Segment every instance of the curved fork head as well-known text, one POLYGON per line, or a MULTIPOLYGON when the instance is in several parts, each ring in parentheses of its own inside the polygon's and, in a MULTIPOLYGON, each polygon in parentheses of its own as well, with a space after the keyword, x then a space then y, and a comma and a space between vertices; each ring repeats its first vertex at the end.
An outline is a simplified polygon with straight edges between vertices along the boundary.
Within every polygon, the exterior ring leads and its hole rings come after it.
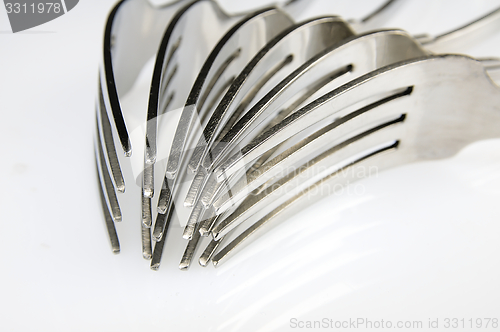
POLYGON ((228 131, 233 124, 257 101, 285 77, 300 65, 328 47, 338 43, 354 34, 348 25, 341 19, 337 17, 323 17, 298 24, 285 31, 270 42, 253 58, 235 80, 219 104, 204 129, 188 165, 192 172, 196 172, 214 141, 220 140, 219 134, 228 131))
MULTIPOLYGON (((232 81, 232 77, 241 70, 249 59, 265 44, 284 29, 292 24, 291 19, 281 11, 273 8, 267 8, 242 18, 241 16, 227 18, 222 22, 218 22, 220 26, 216 35, 217 39, 213 37, 205 42, 204 47, 198 47, 198 40, 196 35, 182 42, 185 48, 177 52, 172 58, 171 63, 162 66, 167 73, 176 69, 176 73, 173 78, 168 80, 168 87, 161 88, 161 94, 167 96, 171 94, 168 89, 175 90, 175 100, 168 108, 162 107, 160 114, 165 110, 178 108, 182 110, 170 151, 167 167, 166 178, 172 178, 172 188, 171 196, 167 195, 167 190, 161 191, 157 210, 163 213, 167 210, 177 195, 178 183, 183 181, 175 179, 180 170, 184 170, 182 159, 184 151, 189 145, 189 134, 197 115, 203 116, 211 110, 214 102, 219 100, 220 96, 232 81), (248 45, 249 38, 253 41, 248 45), (206 59, 204 63, 198 61, 206 59), (229 30, 230 25, 234 24, 229 30)), ((155 151, 152 147, 156 140, 155 135, 156 125, 155 100, 162 99, 161 95, 156 99, 152 92, 149 108, 147 131, 146 163, 154 161, 150 158, 155 155, 155 151)), ((199 20, 198 16, 192 14, 186 19, 199 20)), ((169 113, 169 120, 175 123, 177 119, 169 113)), ((184 22, 179 29, 190 25, 184 22)), ((206 2, 205 6, 209 4, 215 7, 214 3, 206 2)), ((201 29, 197 34, 202 34, 205 29, 201 29)), ((159 235, 159 231, 154 234, 159 235)))
POLYGON ((155 54, 164 31, 176 11, 187 1, 183 0, 176 1, 163 7, 153 7, 148 0, 122 0, 111 11, 107 20, 104 34, 103 55, 100 70, 100 74, 105 106, 109 116, 113 118, 114 127, 117 131, 121 144, 126 156, 131 156, 132 149, 127 129, 120 105, 120 99, 129 91, 146 62, 155 54))
MULTIPOLYGON (((182 108, 204 60, 221 37, 238 18, 230 17, 225 14, 216 2, 208 0, 193 1, 178 11, 171 21, 162 38, 157 54, 151 82, 148 109, 146 117, 146 132, 144 154, 143 193, 152 198, 154 194, 154 167, 157 157, 157 137, 158 117, 164 113, 182 108), (210 28, 212 32, 205 37, 204 43, 200 44, 198 36, 210 28)), ((169 120, 175 121, 177 114, 169 114, 169 120)), ((163 137, 162 141, 168 140, 163 137)))
POLYGON ((184 106, 172 144, 166 171, 166 176, 171 179, 175 178, 179 168, 182 155, 187 146, 190 132, 198 130, 191 126, 202 125, 203 119, 211 110, 211 105, 218 100, 220 96, 238 73, 242 70, 246 63, 271 39, 284 29, 290 26, 292 22, 284 13, 276 9, 270 8, 255 13, 242 19, 229 30, 219 41, 208 56, 192 86, 184 106), (199 120, 200 124, 195 121, 199 120))
MULTIPOLYGON (((286 30, 266 45, 248 64, 238 76, 232 84, 213 113, 199 138, 188 164, 189 169, 193 172, 202 172, 202 160, 212 157, 208 153, 215 142, 219 140, 246 111, 279 82, 304 62, 325 49, 340 42, 346 38, 353 36, 353 32, 343 20, 337 17, 323 17, 298 24, 286 30)), ((192 198, 197 197, 206 181, 192 182, 185 204, 189 205, 193 204, 192 198)))
POLYGON ((299 108, 285 108, 285 104, 290 100, 297 99, 300 105, 321 96, 321 92, 331 90, 355 78, 386 65, 396 62, 423 56, 429 54, 417 42, 404 32, 399 30, 389 30, 369 33, 346 40, 343 44, 330 47, 302 65, 278 84, 238 121, 218 143, 211 152, 212 157, 208 164, 204 164, 205 168, 212 169, 232 150, 248 142, 260 132, 279 118, 283 118, 299 108))
MULTIPOLYGON (((298 201, 310 194, 313 189, 321 195, 334 193, 335 184, 350 183, 359 179, 356 174, 367 174, 366 169, 375 168, 379 171, 411 162, 449 157, 466 145, 477 140, 500 136, 500 90, 489 78, 480 62, 463 56, 449 55, 428 57, 390 66, 370 74, 355 82, 346 90, 339 89, 327 100, 340 102, 341 96, 351 94, 351 98, 365 99, 376 91, 376 86, 381 85, 390 89, 401 88, 413 82, 408 93, 396 98, 386 98, 385 102, 374 102, 354 112, 352 107, 336 107, 335 113, 340 124, 323 133, 333 142, 342 141, 332 145, 327 151, 302 166, 298 172, 288 175, 277 181, 271 190, 255 196, 250 196, 229 216, 214 226, 213 235, 215 240, 227 235, 234 227, 244 222, 252 224, 214 257, 214 265, 224 260, 266 224, 287 210, 296 210, 298 201), (354 136, 345 134, 358 131, 371 124, 372 128, 354 136), (349 172, 351 166, 363 167, 365 172, 349 172), (281 186, 288 184, 284 193, 272 194, 281 186), (344 132, 338 129, 342 126, 348 126, 344 132), (311 171, 305 176, 301 176, 307 171, 311 171)), ((332 106, 327 101, 315 110, 332 106)), ((308 204, 314 201, 309 197, 308 204)))
MULTIPOLYGON (((241 154, 236 154, 226 160, 215 171, 218 178, 222 179, 241 168, 270 149, 308 128, 338 116, 347 110, 356 110, 386 97, 393 92, 413 86, 414 88, 410 100, 418 105, 426 105, 432 109, 443 103, 455 103, 447 108, 448 114, 455 112, 463 115, 456 118, 452 117, 454 126, 445 134, 454 136, 440 136, 442 143, 433 149, 427 145, 418 153, 421 157, 426 156, 445 157, 454 153, 474 139, 474 135, 485 138, 495 135, 497 126, 491 124, 497 113, 493 112, 498 95, 498 89, 485 73, 484 69, 480 62, 464 56, 445 55, 443 56, 431 56, 390 65, 361 77, 332 91, 294 113, 243 148, 241 154), (488 119, 484 128, 472 130, 470 124, 477 122, 481 119, 488 119), (469 110, 475 109, 482 103, 486 104, 479 111, 483 115, 470 117, 469 110), (467 135, 456 131, 458 124, 467 125, 467 135)), ((436 135, 435 132, 418 138, 424 141, 436 135)), ((436 128, 435 124, 431 123, 431 128, 436 128)))
MULTIPOLYGON (((298 106, 318 97, 323 93, 338 87, 352 79, 389 64, 400 61, 423 56, 428 54, 416 41, 403 31, 397 30, 388 30, 369 33, 345 41, 342 45, 329 48, 301 66, 277 85, 239 120, 210 152, 213 159, 207 168, 212 169, 222 161, 228 155, 239 151, 238 147, 247 144, 260 132, 267 130, 285 117, 299 108, 298 106), (283 106, 290 100, 299 100, 290 107, 283 106)), ((223 196, 218 199, 217 208, 221 208, 229 199, 238 200, 263 184, 274 176, 267 172, 257 175, 260 172, 252 172, 267 160, 264 156, 271 155, 277 151, 283 151, 293 144, 285 143, 270 150, 255 163, 240 180, 236 181, 236 186, 209 181, 201 195, 204 202, 213 202, 216 196, 223 196), (227 193, 230 188, 231 194, 227 193)))

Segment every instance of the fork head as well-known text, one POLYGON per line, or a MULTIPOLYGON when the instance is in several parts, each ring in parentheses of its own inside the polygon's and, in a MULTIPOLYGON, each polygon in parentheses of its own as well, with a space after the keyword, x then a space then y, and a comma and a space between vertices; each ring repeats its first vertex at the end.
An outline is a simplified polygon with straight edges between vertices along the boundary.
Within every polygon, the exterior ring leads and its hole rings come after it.
MULTIPOLYGON (((355 37, 349 38, 342 43, 328 48, 302 65, 279 83, 247 112, 210 151, 211 160, 203 166, 210 171, 232 152, 236 153, 258 133, 270 128, 302 105, 319 97, 324 93, 333 89, 353 79, 376 69, 395 62, 423 56, 429 54, 418 43, 405 32, 398 30, 387 30, 374 32, 355 37), (287 103, 292 105, 284 107, 287 103)), ((223 184, 208 180, 201 197, 207 207, 216 197, 226 193, 224 198, 228 199, 228 191, 231 190, 231 196, 238 194, 243 195, 256 188, 256 184, 263 185, 250 173, 269 158, 263 158, 266 154, 271 155, 277 151, 282 151, 294 144, 293 139, 289 139, 287 143, 269 150, 261 158, 263 162, 256 162, 237 183, 245 187, 234 190, 229 183, 223 184)))
POLYGON ((286 210, 296 210, 299 201, 308 196, 308 205, 318 197, 333 193, 336 185, 346 185, 362 178, 359 174, 368 174, 365 169, 374 168, 379 171, 411 162, 446 158, 458 152, 462 147, 477 140, 500 137, 500 89, 490 78, 481 62, 464 56, 444 55, 416 59, 388 66, 347 84, 346 89, 338 88, 323 99, 316 110, 323 108, 326 113, 335 114, 335 119, 322 134, 328 135, 332 144, 325 149, 319 150, 320 155, 310 160, 296 173, 287 175, 276 182, 279 187, 289 183, 288 192, 274 194, 276 186, 255 196, 250 196, 230 215, 213 227, 214 240, 220 240, 238 225, 244 222, 250 225, 227 246, 214 256, 214 264, 218 264, 264 225, 286 210), (364 172, 343 172, 353 167, 364 168, 364 172), (360 108, 359 100, 370 100, 370 103, 360 108), (305 177, 299 176, 307 171, 312 172, 305 177), (377 101, 374 97, 387 96, 377 101), (336 108, 332 112, 324 108, 336 108), (345 104, 342 97, 347 98, 345 104))
MULTIPOLYGON (((327 94, 293 114, 255 140, 242 150, 243 155, 233 155, 234 160, 244 161, 251 151, 264 151, 300 133, 304 136, 308 133, 314 133, 333 121, 341 121, 341 126, 333 125, 328 134, 328 140, 340 139, 347 133, 351 134, 373 124, 377 124, 406 115, 402 131, 391 140, 400 142, 397 155, 404 162, 431 159, 446 158, 456 153, 464 146, 476 140, 497 137, 499 133, 498 127, 500 100, 498 88, 489 78, 481 62, 463 56, 446 55, 442 56, 430 56, 390 65, 361 77, 327 94)), ((325 140, 319 151, 325 147, 325 140)), ((288 155, 288 160, 295 160, 288 155)), ((286 163, 279 167, 287 167, 286 163)))
POLYGON ((113 118, 112 122, 120 140, 121 144, 126 156, 131 156, 132 149, 126 124, 120 105, 120 100, 131 88, 145 64, 156 52, 165 28, 177 10, 181 7, 184 0, 175 1, 165 6, 156 7, 146 0, 122 0, 111 10, 106 23, 104 35, 103 53, 100 68, 100 76, 105 105, 109 116, 113 118), (141 45, 140 49, 136 45, 141 45))
MULTIPOLYGON (((304 22, 291 27, 275 38, 259 51, 238 76, 220 102, 200 135, 188 164, 189 169, 193 172, 197 172, 195 179, 200 177, 200 173, 204 172, 202 164, 204 158, 211 158, 209 152, 213 144, 229 131, 232 126, 246 111, 279 82, 296 68, 322 50, 340 42, 354 34, 348 25, 341 19, 337 17, 325 17, 304 22)), ((199 195, 208 178, 204 176, 204 181, 193 181, 184 202, 188 206, 192 206, 199 195)))

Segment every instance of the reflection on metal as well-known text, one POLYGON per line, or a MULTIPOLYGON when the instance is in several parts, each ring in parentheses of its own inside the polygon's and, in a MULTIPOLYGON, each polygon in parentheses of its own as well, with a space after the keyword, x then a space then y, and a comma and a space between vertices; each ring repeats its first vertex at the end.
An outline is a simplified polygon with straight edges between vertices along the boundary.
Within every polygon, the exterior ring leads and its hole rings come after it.
POLYGON ((500 60, 493 58, 477 60, 466 56, 441 54, 436 52, 454 52, 466 43, 473 43, 499 29, 500 8, 469 24, 437 37, 410 35, 402 30, 376 30, 383 20, 394 14, 403 1, 391 0, 362 20, 345 20, 335 15, 297 21, 306 7, 315 1, 298 0, 248 13, 228 15, 213 0, 177 1, 162 7, 154 7, 146 0, 124 0, 110 12, 105 31, 103 57, 99 75, 95 148, 102 206, 113 253, 121 251, 114 222, 133 220, 134 216, 121 215, 133 201, 140 206, 142 253, 154 271, 159 268, 167 238, 177 236, 185 240, 186 248, 179 264, 180 270, 187 270, 195 258, 201 266, 219 265, 269 228, 320 198, 332 194, 338 185, 346 185, 367 176, 361 170, 376 166, 378 171, 417 161, 448 158, 473 141, 500 136, 500 90, 493 80, 499 76, 500 60), (120 105, 150 58, 155 60, 145 109, 134 109, 132 114, 120 105), (133 156, 130 117, 144 120, 141 134, 144 151, 133 156), (137 194, 132 186, 134 179, 128 180, 128 161, 136 161, 142 168, 137 194), (160 115, 175 125, 167 139, 166 121, 157 121, 160 115), (179 232, 170 225, 177 217, 184 228, 179 232), (155 183, 163 185, 155 192, 155 183), (128 195, 137 195, 123 203, 128 195))

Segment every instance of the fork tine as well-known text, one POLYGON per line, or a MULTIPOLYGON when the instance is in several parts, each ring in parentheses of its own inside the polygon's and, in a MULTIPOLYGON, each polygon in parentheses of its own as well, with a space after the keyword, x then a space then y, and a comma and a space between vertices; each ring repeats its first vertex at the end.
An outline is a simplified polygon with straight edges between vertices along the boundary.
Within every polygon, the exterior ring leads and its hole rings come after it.
MULTIPOLYGON (((108 207, 104 193, 104 188, 101 182, 98 177, 99 192, 102 210, 103 211, 105 223, 109 238, 112 250, 112 252, 116 254, 120 253, 120 245, 115 226, 113 219, 109 211, 108 207)), ((99 167, 96 155, 96 171, 99 172, 99 167)))
MULTIPOLYGON (((164 77, 162 77, 165 71, 171 65, 172 59, 182 42, 182 37, 173 40, 174 29, 181 18, 197 2, 195 1, 185 6, 176 13, 170 22, 162 38, 157 52, 150 91, 146 122, 145 164, 155 164, 157 155, 157 118, 159 111, 160 103, 162 84, 164 77)), ((172 78, 173 74, 177 72, 177 66, 174 66, 172 73, 169 77, 172 78)), ((166 87, 172 80, 168 78, 163 86, 166 87)))
POLYGON ((102 144, 96 122, 96 138, 95 147, 96 157, 98 164, 98 172, 100 180, 106 192, 105 196, 108 207, 114 221, 118 222, 122 220, 122 216, 120 207, 117 199, 116 194, 105 160, 102 144))
POLYGON ((343 44, 333 46, 309 60, 283 80, 275 87, 238 121, 225 137, 219 140, 219 144, 214 147, 214 158, 203 165, 208 169, 212 169, 220 163, 223 157, 230 157, 230 154, 238 152, 237 147, 241 144, 248 144, 255 133, 264 132, 288 115, 295 110, 297 105, 292 105, 281 114, 277 112, 287 100, 293 99, 296 95, 303 96, 296 101, 301 104, 319 90, 323 88, 333 89, 342 85, 353 79, 383 66, 400 61, 423 56, 429 54, 424 50, 406 33, 398 30, 388 30, 368 33, 347 41, 343 44), (379 59, 375 62, 367 61, 366 52, 379 59), (398 49, 405 49, 405 52, 390 52, 398 49), (387 45, 387 47, 380 47, 380 45, 387 45))
POLYGON ((142 193, 145 197, 152 198, 153 198, 154 194, 154 164, 150 164, 144 163, 143 178, 142 189, 142 193))
POLYGON ((292 24, 292 22, 287 16, 273 8, 266 8, 249 15, 242 19, 227 32, 217 44, 207 58, 201 69, 200 73, 196 79, 183 110, 174 136, 166 171, 166 176, 171 179, 175 177, 181 164, 181 159, 184 153, 191 128, 194 124, 195 114, 203 111, 205 102, 209 95, 219 82, 225 84, 221 79, 229 66, 234 64, 236 59, 240 56, 242 52, 241 48, 231 49, 232 45, 231 41, 238 36, 237 31, 253 28, 254 24, 265 22, 265 26, 270 28, 267 34, 266 38, 271 38, 280 30, 292 24), (224 53, 228 56, 224 58, 224 53))
POLYGON ((261 192, 271 180, 279 178, 286 175, 294 167, 304 161, 323 152, 325 148, 331 146, 341 139, 354 136, 366 129, 367 124, 372 125, 378 121, 383 124, 388 118, 393 118, 399 114, 399 108, 395 105, 391 105, 384 110, 383 105, 403 97, 411 95, 413 88, 411 87, 381 100, 340 117, 330 124, 316 131, 312 134, 301 140, 266 163, 256 170, 250 169, 247 173, 244 181, 240 181, 235 185, 231 187, 231 192, 220 196, 218 200, 213 203, 216 213, 223 211, 236 202, 240 201, 251 192, 259 188, 261 192))
POLYGON ((212 239, 202 254, 199 259, 199 263, 202 267, 206 267, 212 258, 213 256, 224 240, 224 237, 220 238, 222 239, 216 240, 212 239))
POLYGON ((153 239, 158 242, 162 239, 165 230, 167 225, 166 220, 168 219, 164 215, 169 213, 168 207, 170 206, 172 199, 172 194, 170 189, 170 185, 167 178, 165 176, 163 183, 162 188, 159 199, 158 206, 158 216, 154 224, 153 239), (164 210, 160 210, 160 206, 164 206, 165 208, 164 210), (160 214, 162 217, 160 218, 160 214))
POLYGON ((132 149, 130 140, 124 117, 122 112, 118 96, 113 68, 112 53, 112 32, 113 22, 118 11, 123 2, 123 1, 115 6, 108 17, 105 28, 103 55, 103 65, 101 71, 101 79, 104 79, 105 84, 101 84, 101 89, 107 96, 113 117, 115 127, 123 150, 126 156, 130 156, 132 152, 132 149))
POLYGON ((141 0, 137 1, 130 0, 118 2, 112 9, 107 19, 105 27, 102 60, 100 70, 106 109, 113 118, 113 124, 119 138, 123 151, 128 158, 131 154, 132 149, 129 135, 119 99, 128 92, 145 64, 157 51, 159 42, 166 26, 177 9, 183 5, 184 0, 174 1, 167 5, 158 7, 154 6, 148 1, 141 0), (135 43, 140 37, 141 47, 137 48, 135 43), (141 25, 145 20, 149 20, 147 25, 141 25), (137 33, 139 29, 139 24, 141 33, 137 33))
POLYGON ((151 229, 142 225, 141 227, 142 235, 141 240, 142 238, 142 248, 143 258, 149 260, 151 260, 152 256, 151 233, 151 229))
POLYGON ((184 205, 188 207, 193 206, 199 195, 199 189, 203 187, 205 183, 208 179, 208 175, 209 175, 205 170, 200 168, 197 172, 193 180, 190 185, 186 198, 184 202, 184 205))
POLYGON ((273 184, 270 188, 255 196, 248 196, 238 208, 229 216, 215 226, 212 232, 216 240, 250 217, 261 215, 270 207, 275 206, 284 199, 298 190, 337 164, 348 163, 354 157, 373 146, 377 146, 385 142, 389 141, 393 144, 394 140, 386 137, 395 134, 390 131, 387 133, 386 128, 399 124, 404 120, 404 115, 349 138, 335 145, 328 150, 322 153, 305 164, 298 167, 298 171, 290 173, 273 184), (379 142, 378 144, 373 144, 372 141, 379 142), (382 136, 381 140, 378 136, 382 136))
POLYGON ((106 160, 112 175, 111 178, 116 189, 121 193, 125 192, 125 185, 119 161, 117 156, 110 122, 105 108, 100 80, 99 79, 98 98, 99 102, 97 104, 96 111, 98 115, 98 134, 101 135, 101 139, 104 143, 106 160))
MULTIPOLYGON (((355 175, 351 178, 337 175, 341 172, 358 166, 362 169, 368 167, 376 162, 375 157, 379 159, 389 152, 393 152, 399 146, 397 141, 378 149, 360 159, 356 160, 319 180, 296 195, 290 198, 267 214, 249 227, 216 254, 212 258, 213 265, 217 267, 236 253, 249 243, 248 239, 255 238, 260 234, 261 236, 265 226, 274 226, 270 223, 278 220, 279 217, 287 217, 286 213, 292 213, 296 211, 300 211, 305 206, 317 201, 317 196, 325 196, 325 191, 320 189, 328 185, 335 184, 348 184, 350 180, 355 180, 359 179, 355 175)), ((346 174, 356 174, 359 172, 353 171, 346 174)), ((327 190, 326 195, 331 194, 331 190, 327 190)))
POLYGON ((213 217, 207 218, 200 223, 200 227, 199 231, 201 236, 205 237, 209 236, 214 226, 223 216, 223 214, 218 214, 220 215, 214 215, 212 216, 213 217))
POLYGON ((158 213, 156 218, 155 225, 158 223, 165 224, 163 233, 161 238, 157 241, 155 241, 154 249, 152 255, 151 263, 150 264, 150 268, 155 271, 159 269, 161 263, 161 259, 163 254, 164 246, 169 228, 171 220, 171 216, 174 210, 170 210, 168 214, 162 214, 158 213))
POLYGON ((198 201, 195 206, 190 215, 187 223, 184 229, 183 236, 184 239, 191 240, 197 228, 199 229, 198 225, 205 212, 205 209, 203 205, 200 201, 198 201))
POLYGON ((142 202, 142 223, 143 227, 147 228, 151 228, 152 222, 151 202, 151 198, 142 195, 141 200, 142 198, 141 204, 142 202))
POLYGON ((191 263, 193 257, 198 246, 200 238, 199 227, 199 222, 196 226, 196 227, 190 240, 189 240, 182 258, 180 263, 179 265, 179 269, 183 270, 187 270, 189 267, 191 263))

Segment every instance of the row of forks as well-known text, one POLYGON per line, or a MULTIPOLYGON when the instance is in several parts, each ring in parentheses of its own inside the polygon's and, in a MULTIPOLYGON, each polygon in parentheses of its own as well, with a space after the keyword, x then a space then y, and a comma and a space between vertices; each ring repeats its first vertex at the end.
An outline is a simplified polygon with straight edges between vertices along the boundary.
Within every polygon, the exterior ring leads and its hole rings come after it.
POLYGON ((168 231, 175 218, 184 226, 182 236, 187 242, 179 268, 188 269, 202 240, 208 238, 208 244, 199 257, 199 265, 206 266, 211 260, 216 267, 258 235, 300 209, 344 186, 369 175, 364 170, 375 167, 380 170, 412 162, 450 157, 472 141, 500 136, 500 91, 495 81, 500 75, 500 59, 475 59, 455 52, 496 32, 500 24, 500 8, 459 28, 438 36, 412 36, 401 29, 376 29, 405 5, 403 0, 389 0, 362 20, 345 20, 337 16, 324 16, 299 20, 300 14, 315 1, 296 0, 248 13, 229 15, 213 0, 175 1, 165 6, 153 6, 146 0, 123 0, 112 9, 105 28, 103 54, 99 75, 96 115, 97 122, 95 148, 103 211, 113 252, 118 253, 121 249, 114 223, 122 220, 121 204, 141 205, 141 233, 143 258, 151 260, 151 269, 159 268, 168 231), (123 99, 130 93, 150 59, 154 59, 146 107, 128 112, 123 108, 123 99), (141 197, 131 197, 124 189, 135 181, 141 188, 141 197), (134 147, 140 157, 131 158, 133 135, 143 138, 144 146, 134 147))

